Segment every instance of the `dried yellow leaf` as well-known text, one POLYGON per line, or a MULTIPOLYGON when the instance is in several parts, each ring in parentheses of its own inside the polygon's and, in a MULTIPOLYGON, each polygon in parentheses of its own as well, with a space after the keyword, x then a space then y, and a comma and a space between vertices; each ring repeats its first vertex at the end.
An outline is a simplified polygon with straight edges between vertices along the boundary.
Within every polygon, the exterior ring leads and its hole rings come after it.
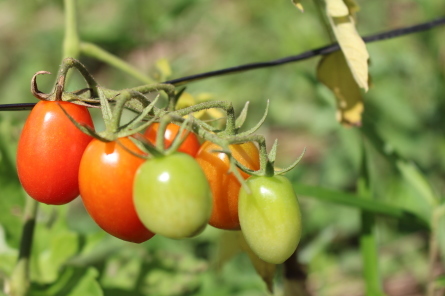
POLYGON ((364 109, 362 96, 360 89, 355 80, 348 65, 344 55, 340 50, 323 57, 320 61, 317 68, 317 78, 330 89, 334 94, 337 100, 337 119, 343 124, 350 126, 359 126, 361 123, 361 115, 364 109))
POLYGON ((349 11, 347 6, 346 5, 343 1, 344 0, 325 0, 326 4, 326 10, 329 17, 343 17, 349 15, 349 11))
POLYGON ((350 16, 348 7, 343 0, 326 0, 326 10, 332 28, 338 42, 346 58, 346 60, 351 70, 353 76, 359 87, 363 88, 366 92, 368 89, 368 63, 369 55, 364 41, 358 33, 356 29, 354 20, 352 16, 350 16))

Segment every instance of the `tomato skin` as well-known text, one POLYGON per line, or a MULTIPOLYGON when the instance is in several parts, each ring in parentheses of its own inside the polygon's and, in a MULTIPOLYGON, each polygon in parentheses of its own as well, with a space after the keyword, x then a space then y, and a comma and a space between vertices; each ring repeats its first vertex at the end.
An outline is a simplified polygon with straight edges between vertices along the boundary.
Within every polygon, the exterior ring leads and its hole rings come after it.
MULTIPOLYGON (((221 147, 209 141, 205 141, 201 147, 196 156, 197 161, 203 170, 210 184, 213 198, 213 209, 209 224, 217 228, 229 230, 240 230, 240 224, 238 214, 238 196, 241 185, 234 174, 228 173, 230 166, 229 158, 225 153, 211 152, 215 150, 221 150, 221 147)), ((259 158, 259 153, 257 148, 253 142, 246 142, 246 143, 230 145, 229 147, 234 158, 249 169, 256 170, 260 169, 259 158)), ((249 175, 239 170, 244 179, 250 178, 249 175)))
MULTIPOLYGON (((137 216, 132 198, 133 194, 133 182, 135 174, 138 168, 145 160, 131 154, 115 141, 107 143, 94 139, 87 147, 81 161, 79 175, 80 194, 86 209, 90 215, 101 228, 110 234, 123 240, 138 243, 143 242, 151 238, 154 234, 143 225, 137 216)), ((129 138, 121 138, 117 140, 128 149, 137 153, 143 154, 129 138)))
POLYGON ((269 263, 278 264, 282 263, 291 256, 296 249, 300 240, 301 234, 301 215, 297 197, 289 180, 282 176, 264 177, 253 176, 246 181, 251 193, 247 193, 245 189, 241 188, 239 195, 239 214, 242 231, 247 242, 251 248, 260 258, 269 263))
POLYGON ((79 130, 62 111, 61 106, 79 123, 93 127, 92 119, 86 107, 63 101, 40 101, 34 107, 28 117, 24 126, 19 140, 17 154, 17 171, 21 183, 28 195, 40 202, 55 205, 67 204, 79 195, 78 176, 79 165, 83 152, 92 138, 79 130))
POLYGON ((189 237, 199 234, 206 226, 211 213, 212 201, 210 188, 205 176, 198 164, 191 156, 183 153, 176 152, 170 155, 151 159, 147 161, 139 168, 134 184, 134 201, 138 215, 142 221, 148 228, 157 233, 167 237, 177 239, 189 237))
MULTIPOLYGON (((194 158, 200 147, 200 143, 198 137, 194 133, 190 132, 185 139, 178 149, 178 151, 191 155, 194 158)), ((167 126, 164 136, 164 144, 166 148, 170 147, 175 138, 179 132, 180 126, 170 122, 167 126)), ((144 135, 154 146, 156 143, 156 138, 160 123, 154 123, 145 131, 144 135)), ((184 135, 185 133, 188 131, 184 131, 184 135)))

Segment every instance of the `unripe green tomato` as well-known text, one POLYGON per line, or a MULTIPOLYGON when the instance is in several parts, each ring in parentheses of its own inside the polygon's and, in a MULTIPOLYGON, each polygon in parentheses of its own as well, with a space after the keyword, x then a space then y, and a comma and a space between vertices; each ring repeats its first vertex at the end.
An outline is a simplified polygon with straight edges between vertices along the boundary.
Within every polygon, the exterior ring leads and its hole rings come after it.
POLYGON ((176 239, 190 237, 199 234, 205 227, 211 215, 212 201, 210 188, 207 180, 202 170, 194 158, 189 155, 182 153, 175 153, 170 155, 154 158, 147 161, 140 166, 136 174, 133 195, 136 211, 140 219, 145 226, 153 232, 167 237, 176 239))
POLYGON ((270 263, 277 264, 282 263, 291 256, 296 249, 300 240, 301 234, 301 215, 297 197, 290 182, 286 177, 280 176, 264 177, 266 176, 252 176, 246 182, 250 190, 250 194, 242 187, 239 194, 239 217, 242 231, 247 242, 252 250, 263 260, 270 263))

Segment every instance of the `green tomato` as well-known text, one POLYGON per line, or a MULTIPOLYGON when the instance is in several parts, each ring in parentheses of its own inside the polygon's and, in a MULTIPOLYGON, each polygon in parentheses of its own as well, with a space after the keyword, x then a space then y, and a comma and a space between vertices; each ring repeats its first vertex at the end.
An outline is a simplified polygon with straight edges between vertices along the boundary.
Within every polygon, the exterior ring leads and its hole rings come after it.
POLYGON ((300 240, 301 234, 301 215, 297 197, 290 182, 286 177, 280 176, 267 177, 263 176, 252 176, 246 182, 250 190, 250 194, 242 187, 239 194, 239 217, 242 231, 249 246, 261 259, 267 262, 277 264, 282 263, 291 256, 296 249, 300 240))
POLYGON ((137 171, 134 183, 133 199, 138 216, 144 225, 153 232, 167 237, 176 239, 194 236, 198 234, 205 228, 211 215, 212 203, 211 191, 207 180, 202 170, 194 158, 189 155, 182 153, 176 153, 169 155, 151 159, 142 164, 137 171))

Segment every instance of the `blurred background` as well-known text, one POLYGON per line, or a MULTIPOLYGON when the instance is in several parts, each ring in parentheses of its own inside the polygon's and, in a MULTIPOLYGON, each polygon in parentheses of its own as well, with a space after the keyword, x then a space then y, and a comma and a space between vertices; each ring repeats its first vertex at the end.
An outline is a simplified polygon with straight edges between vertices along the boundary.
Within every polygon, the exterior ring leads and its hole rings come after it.
MULTIPOLYGON (((260 2, 252 0, 197 0, 155 1, 79 0, 77 5, 80 39, 99 45, 152 77, 157 75, 156 61, 167 58, 172 70, 171 79, 202 72, 253 62, 265 61, 296 54, 329 44, 329 39, 313 1, 303 1, 304 13, 299 12, 289 0, 260 2)), ((109 295, 267 295, 266 288, 244 253, 227 260, 218 260, 221 249, 228 247, 221 244, 221 231, 208 227, 204 233, 194 239, 178 241, 157 237, 140 245, 124 243, 102 232, 90 219, 78 201, 59 207, 42 206, 38 221, 32 266, 32 276, 37 288, 60 282, 67 270, 79 278, 96 279, 109 295), (71 262, 68 269, 64 264, 69 257, 71 262)), ((358 128, 345 128, 336 121, 336 105, 334 95, 316 79, 317 57, 297 63, 214 78, 188 84, 187 91, 194 96, 209 95, 214 99, 232 101, 239 112, 246 101, 251 101, 246 127, 251 127, 260 119, 269 99, 270 109, 266 122, 259 132, 265 134, 270 144, 278 138, 278 166, 286 166, 299 156, 305 146, 307 150, 302 162, 287 176, 295 182, 355 193, 361 158, 362 139, 358 128)), ((373 124, 380 136, 404 157, 414 162, 432 185, 436 194, 443 197, 445 170, 445 27, 438 27, 429 31, 369 44, 371 88, 364 96, 365 106, 364 117, 373 124)), ((64 26, 63 2, 46 0, 22 1, 0 0, 0 104, 36 102, 30 92, 30 79, 36 71, 44 70, 56 73, 61 61, 64 26)), ((298 251, 298 261, 307 273, 309 290, 315 295, 364 295, 362 266, 357 237, 360 226, 359 211, 300 195, 304 233, 298 251)), ((29 111, 0 112, 0 286, 15 264, 20 236, 25 193, 21 188, 15 172, 15 151, 21 129, 29 111)), ((381 272, 388 295, 420 295, 428 275, 427 233, 423 230, 401 229, 394 219, 378 219, 378 240, 381 272)), ((428 21, 444 15, 445 2, 433 0, 358 1, 357 28, 362 36, 428 21)), ((428 210, 418 204, 409 187, 382 157, 376 152, 371 155, 373 192, 379 200, 429 215, 428 210)), ((101 85, 115 90, 144 84, 123 72, 92 58, 81 56, 81 60, 101 85)), ((38 78, 40 90, 50 92, 56 76, 46 75, 38 78)), ((275 287, 277 295, 283 294, 283 277, 279 266, 275 287)), ((69 90, 84 87, 74 75, 69 90)), ((94 110, 96 126, 102 125, 94 110)))

